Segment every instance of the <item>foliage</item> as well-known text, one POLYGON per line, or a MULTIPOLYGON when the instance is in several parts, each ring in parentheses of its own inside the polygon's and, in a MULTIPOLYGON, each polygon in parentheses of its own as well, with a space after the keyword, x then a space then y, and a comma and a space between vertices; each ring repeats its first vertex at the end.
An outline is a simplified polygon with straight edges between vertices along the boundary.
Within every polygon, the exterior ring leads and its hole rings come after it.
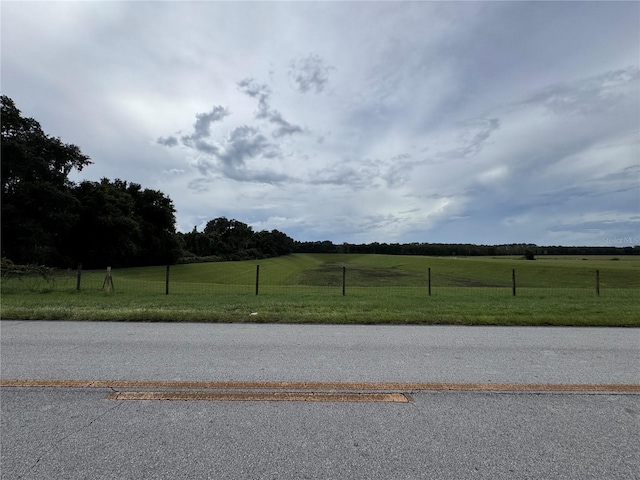
POLYGON ((532 244, 506 244, 494 245, 423 243, 416 242, 407 244, 395 243, 391 244, 374 242, 369 244, 352 244, 348 243, 338 244, 326 241, 302 242, 295 241, 294 248, 294 253, 369 254, 439 256, 509 256, 516 255, 525 256, 528 250, 536 255, 640 255, 640 246, 629 247, 601 246, 597 247, 589 246, 539 246, 532 244))
POLYGON ((68 238, 70 229, 76 220, 77 201, 70 192, 68 176, 73 169, 80 170, 93 162, 76 146, 62 143, 60 139, 46 135, 38 122, 31 118, 23 118, 11 98, 0 96, 2 117, 1 138, 1 175, 2 255, 7 256, 22 264, 59 264, 65 262, 63 248, 68 238))
MULTIPOLYGON (((5 257, 0 260, 0 276, 3 287, 9 282, 19 282, 20 286, 19 291, 35 292, 50 292, 55 290, 57 277, 54 269, 52 268, 40 265, 18 265, 5 257)), ((6 293, 6 289, 3 289, 3 293, 6 293)))
POLYGON ((174 264, 182 253, 180 243, 175 231, 174 207, 170 199, 161 192, 142 188, 139 184, 131 183, 117 179, 113 182, 104 178, 99 182, 84 181, 73 189, 74 195, 80 201, 79 218, 73 237, 75 258, 87 268, 101 267, 106 265, 115 267, 126 266, 174 264))
POLYGON ((234 219, 229 220, 225 216, 208 221, 202 233, 198 232, 196 226, 190 233, 180 234, 184 247, 185 253, 181 263, 195 263, 191 260, 199 258, 205 261, 234 260, 234 261, 274 257, 288 254, 293 251, 294 240, 278 230, 254 232, 249 225, 234 219))
POLYGON ((0 261, 0 270, 2 279, 17 278, 22 278, 28 276, 37 276, 49 281, 53 281, 55 272, 53 268, 37 265, 18 265, 9 259, 3 257, 0 261))

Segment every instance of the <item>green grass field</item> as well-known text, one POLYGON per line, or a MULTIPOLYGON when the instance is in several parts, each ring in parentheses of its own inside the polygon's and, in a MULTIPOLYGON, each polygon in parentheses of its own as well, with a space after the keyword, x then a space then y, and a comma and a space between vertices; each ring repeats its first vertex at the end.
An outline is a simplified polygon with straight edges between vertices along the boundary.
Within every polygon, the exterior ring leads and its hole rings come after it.
POLYGON ((640 256, 604 257, 571 257, 541 256, 533 262, 514 257, 432 257, 377 255, 294 254, 289 256, 257 261, 209 263, 171 266, 169 273, 169 295, 166 295, 166 267, 153 267, 113 270, 113 292, 103 291, 105 271, 82 271, 80 292, 76 290, 76 272, 66 272, 47 282, 39 278, 3 278, 0 316, 4 319, 58 319, 81 320, 329 323, 451 324, 640 326, 640 256), (517 296, 512 295, 512 269, 516 271, 517 296), (431 297, 427 288, 427 269, 431 269, 431 297), (600 296, 596 296, 596 269, 600 278, 600 296), (257 264, 259 268, 259 296, 255 293, 257 264), (345 270, 345 296, 342 292, 343 266, 345 270))

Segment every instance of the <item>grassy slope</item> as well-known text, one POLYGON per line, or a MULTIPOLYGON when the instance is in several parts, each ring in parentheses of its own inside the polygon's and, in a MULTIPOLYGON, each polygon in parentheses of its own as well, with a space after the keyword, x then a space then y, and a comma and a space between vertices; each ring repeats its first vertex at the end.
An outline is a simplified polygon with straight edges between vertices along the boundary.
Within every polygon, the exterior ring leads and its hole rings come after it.
MULTIPOLYGON (((595 283, 595 271, 600 269, 601 285, 613 288, 640 288, 640 256, 621 257, 617 262, 608 257, 540 257, 535 261, 527 261, 512 257, 463 257, 459 258, 380 255, 338 255, 298 254, 258 261, 186 265, 172 267, 171 278, 177 282, 182 282, 254 285, 257 264, 260 263, 260 283, 266 285, 298 285, 323 286, 341 284, 342 266, 346 266, 348 284, 355 286, 418 286, 425 285, 428 267, 432 272, 432 282, 434 286, 463 286, 510 287, 512 269, 516 269, 518 285, 525 287, 592 288, 595 283)), ((125 275, 147 276, 151 274, 164 281, 164 271, 161 266, 143 269, 128 269, 125 275)))
POLYGON ((71 274, 66 287, 61 280, 56 291, 47 293, 11 293, 10 284, 3 284, 1 318, 29 318, 178 321, 365 323, 425 323, 524 325, 609 325, 640 326, 640 257, 621 257, 616 262, 609 258, 543 257, 535 261, 499 257, 443 258, 376 255, 322 255, 300 254, 255 262, 231 262, 173 266, 170 271, 170 295, 164 295, 165 267, 126 269, 114 271, 115 294, 104 294, 101 290, 104 277, 103 272, 84 272, 83 277, 83 292, 75 292, 75 277, 71 274), (427 267, 432 269, 433 297, 428 297, 425 291, 427 267), (511 272, 514 267, 517 273, 518 297, 510 295, 511 272), (595 297, 595 269, 600 269, 602 296, 595 297), (347 270, 347 296, 341 296, 342 265, 347 270), (255 296, 256 263, 260 263, 260 296, 255 296))

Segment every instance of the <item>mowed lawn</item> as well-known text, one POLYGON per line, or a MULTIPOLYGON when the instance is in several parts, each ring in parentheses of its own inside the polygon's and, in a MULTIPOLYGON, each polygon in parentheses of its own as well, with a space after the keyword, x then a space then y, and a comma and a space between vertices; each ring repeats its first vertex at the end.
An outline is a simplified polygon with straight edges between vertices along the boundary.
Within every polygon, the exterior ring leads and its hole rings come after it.
POLYGON ((640 326, 640 256, 598 257, 539 256, 532 262, 515 257, 436 257, 342 254, 294 254, 283 257, 254 261, 195 264, 166 267, 150 267, 112 270, 113 290, 105 289, 105 271, 83 271, 77 291, 77 271, 58 276, 54 282, 31 278, 3 279, 0 314, 3 319, 133 320, 152 321, 428 324, 640 326), (596 270, 599 276, 600 295, 596 295, 596 270), (517 293, 513 295, 513 270, 517 293))

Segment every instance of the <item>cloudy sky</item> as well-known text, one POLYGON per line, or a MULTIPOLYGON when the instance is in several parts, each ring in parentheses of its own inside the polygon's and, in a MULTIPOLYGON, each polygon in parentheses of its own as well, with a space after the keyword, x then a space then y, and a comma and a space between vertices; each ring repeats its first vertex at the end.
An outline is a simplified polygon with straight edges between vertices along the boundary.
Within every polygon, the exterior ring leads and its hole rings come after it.
POLYGON ((189 231, 219 216, 238 219, 258 230, 280 230, 297 240, 330 240, 334 242, 457 242, 485 244, 529 242, 541 245, 640 245, 640 3, 636 2, 140 2, 1 2, 1 88, 26 116, 36 118, 47 133, 79 146, 95 163, 73 177, 73 181, 121 178, 166 193, 175 203, 178 230, 189 231))

